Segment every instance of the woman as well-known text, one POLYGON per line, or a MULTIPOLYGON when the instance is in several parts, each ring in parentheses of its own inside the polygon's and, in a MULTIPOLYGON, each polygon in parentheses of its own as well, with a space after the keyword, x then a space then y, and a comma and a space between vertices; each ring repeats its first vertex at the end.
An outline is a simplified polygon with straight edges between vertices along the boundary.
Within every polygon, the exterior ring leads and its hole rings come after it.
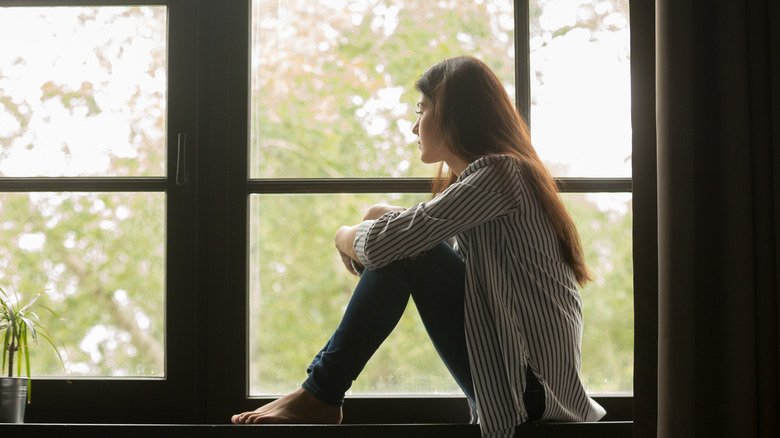
POLYGON ((499 79, 482 61, 464 56, 445 60, 426 71, 417 82, 419 118, 414 126, 423 162, 440 164, 433 200, 407 208, 375 204, 358 225, 341 227, 336 234, 336 245, 348 270, 362 274, 338 329, 310 365, 308 377, 300 389, 254 411, 233 416, 233 423, 340 423, 343 396, 376 349, 396 325, 411 294, 433 344, 478 415, 483 436, 512 436, 517 425, 531 421, 596 421, 605 414, 604 409, 587 396, 579 378, 582 313, 578 287, 590 279, 575 226, 559 198, 553 180, 532 147, 528 130, 499 79), (445 164, 450 174, 442 178, 445 164))

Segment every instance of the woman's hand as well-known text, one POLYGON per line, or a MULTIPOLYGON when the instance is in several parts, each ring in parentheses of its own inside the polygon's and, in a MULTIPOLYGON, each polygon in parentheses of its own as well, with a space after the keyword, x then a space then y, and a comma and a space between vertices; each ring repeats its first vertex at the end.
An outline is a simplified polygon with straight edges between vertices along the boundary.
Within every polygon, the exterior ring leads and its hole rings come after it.
POLYGON ((359 275, 355 268, 362 269, 362 266, 359 261, 356 252, 354 251, 353 244, 358 226, 343 226, 338 229, 335 236, 335 245, 338 250, 343 263, 349 272, 355 275, 359 275), (355 262, 353 266, 353 261, 355 262))
POLYGON ((351 259, 348 255, 343 252, 339 250, 339 254, 341 258, 342 262, 348 271, 354 275, 359 276, 364 268, 360 263, 351 259))
MULTIPOLYGON (((350 273, 358 276, 362 272, 363 267, 358 258, 353 246, 354 239, 357 231, 358 225, 352 226, 343 226, 338 229, 335 236, 335 245, 339 252, 342 262, 350 273)), ((406 209, 398 206, 393 206, 385 204, 375 204, 368 209, 364 216, 363 220, 374 220, 391 211, 402 211, 406 209)))
POLYGON ((404 211, 405 207, 386 205, 388 204, 376 204, 369 207, 364 216, 363 220, 373 220, 377 219, 386 213, 392 211, 404 211))

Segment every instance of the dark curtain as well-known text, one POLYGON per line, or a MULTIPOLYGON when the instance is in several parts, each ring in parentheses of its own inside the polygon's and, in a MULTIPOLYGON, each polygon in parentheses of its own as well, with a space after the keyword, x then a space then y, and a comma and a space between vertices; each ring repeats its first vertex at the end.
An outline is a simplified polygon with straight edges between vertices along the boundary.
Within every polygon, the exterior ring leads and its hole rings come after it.
POLYGON ((657 437, 779 437, 780 366, 778 362, 780 335, 778 299, 780 295, 780 59, 780 0, 656 0, 656 88, 658 208, 658 374, 657 437))

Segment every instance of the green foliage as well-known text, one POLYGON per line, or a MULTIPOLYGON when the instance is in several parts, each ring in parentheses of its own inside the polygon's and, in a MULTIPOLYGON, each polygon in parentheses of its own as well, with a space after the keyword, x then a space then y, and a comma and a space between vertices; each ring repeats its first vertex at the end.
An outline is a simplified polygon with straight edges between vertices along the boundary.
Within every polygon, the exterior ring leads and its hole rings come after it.
POLYGON ((582 376, 587 390, 599 393, 631 392, 633 387, 633 286, 632 239, 632 219, 630 203, 626 203, 628 213, 622 213, 615 209, 600 209, 595 202, 610 195, 591 196, 566 195, 563 200, 576 222, 585 252, 586 261, 594 274, 594 281, 586 285, 581 291, 583 303, 584 327, 582 342, 582 376))
MULTIPOLYGON (((61 364, 64 364, 58 348, 46 329, 41 323, 39 316, 33 309, 37 301, 46 290, 39 291, 26 305, 19 307, 20 298, 17 293, 13 301, 0 287, 0 343, 2 347, 2 366, 0 366, 0 374, 4 373, 7 365, 7 377, 21 377, 23 371, 29 378, 31 369, 30 360, 30 346, 38 344, 39 337, 43 339, 54 349, 61 364), (16 370, 13 369, 16 360, 16 370)), ((39 304, 36 306, 46 310, 56 316, 52 310, 45 306, 39 304)), ((31 395, 30 382, 28 379, 28 403, 31 395)))
MULTIPOLYGON (((511 38, 500 39, 490 28, 497 19, 486 4, 468 3, 459 5, 411 3, 400 7, 392 34, 388 36, 384 26, 393 20, 379 12, 382 7, 366 13, 357 25, 348 19, 346 9, 323 15, 307 1, 286 1, 281 12, 269 2, 256 2, 257 16, 268 18, 270 25, 256 25, 255 58, 258 66, 253 72, 251 167, 251 177, 322 177, 431 176, 432 167, 421 164, 416 155, 416 145, 408 138, 414 119, 413 109, 419 96, 412 86, 423 71, 439 60, 475 51, 497 69, 508 83, 512 83, 513 62, 507 59, 507 51, 512 48, 511 38), (283 17, 295 17, 296 27, 295 43, 282 44, 276 37, 282 30, 283 17), (399 100, 392 106, 375 105, 388 90, 401 90, 399 100), (338 37, 328 37, 323 27, 339 30, 338 37), (316 43, 321 41, 333 42, 322 50, 316 43), (404 130, 399 126, 399 119, 408 122, 404 130), (374 125, 384 125, 383 129, 368 128, 374 125)), ((376 2, 391 7, 400 2, 376 2)))
MULTIPOLYGON (((16 375, 21 377, 23 369, 28 377, 30 374, 30 368, 29 349, 30 345, 37 345, 39 335, 53 347, 62 364, 62 357, 53 339, 42 325, 39 317, 33 308, 45 290, 40 291, 26 304, 20 308, 13 301, 19 302, 18 293, 15 300, 7 296, 4 290, 0 287, 0 342, 3 346, 1 373, 5 371, 7 362, 8 377, 13 377, 14 371, 14 354, 18 357, 16 375)), ((53 315, 58 315, 48 307, 38 304, 38 306, 48 311, 53 315)))
MULTIPOLYGON (((162 375, 164 342, 164 194, 90 193, 38 193, 34 194, 5 194, 0 197, 0 215, 4 218, 0 236, 7 244, 0 248, 0 258, 4 263, 4 280, 12 282, 22 289, 29 289, 34 284, 45 284, 51 289, 49 296, 66 319, 52 328, 52 333, 68 347, 65 352, 69 372, 76 375, 162 375), (26 239, 39 238, 39 246, 31 246, 26 239)), ((47 356, 34 360, 36 375, 58 375, 62 369, 47 356)))

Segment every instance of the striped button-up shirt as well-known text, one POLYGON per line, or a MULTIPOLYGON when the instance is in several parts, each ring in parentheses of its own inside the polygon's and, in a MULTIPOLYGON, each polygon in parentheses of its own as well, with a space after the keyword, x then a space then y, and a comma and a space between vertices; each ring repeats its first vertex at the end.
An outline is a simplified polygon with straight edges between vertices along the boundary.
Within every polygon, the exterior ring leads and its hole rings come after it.
POLYGON ((429 202, 420 203, 402 212, 390 212, 376 220, 363 222, 358 228, 354 244, 358 258, 367 269, 377 269, 399 259, 415 256, 445 240, 455 237, 455 248, 464 260, 466 268, 465 301, 465 329, 479 417, 483 436, 494 437, 512 436, 516 425, 523 423, 528 418, 523 399, 526 383, 526 368, 530 367, 545 390, 545 409, 541 420, 562 421, 596 421, 605 415, 605 410, 587 395, 580 379, 580 348, 583 322, 581 300, 574 274, 562 258, 556 234, 538 198, 528 185, 516 160, 510 156, 492 155, 473 161, 452 185, 429 202))

